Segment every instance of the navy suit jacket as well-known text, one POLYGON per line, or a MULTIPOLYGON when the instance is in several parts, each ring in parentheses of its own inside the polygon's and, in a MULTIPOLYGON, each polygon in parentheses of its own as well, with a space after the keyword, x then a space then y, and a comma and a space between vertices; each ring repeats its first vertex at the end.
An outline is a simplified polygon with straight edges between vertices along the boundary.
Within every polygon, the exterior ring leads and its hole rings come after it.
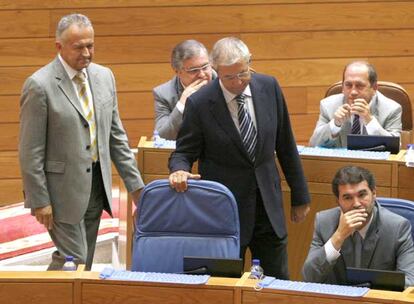
POLYGON ((243 145, 239 132, 232 119, 224 98, 218 78, 189 97, 186 104, 182 126, 178 134, 176 149, 172 154, 169 161, 170 172, 181 170, 190 171, 194 161, 199 160, 199 172, 203 179, 217 181, 227 186, 235 196, 239 209, 241 232, 241 245, 246 245, 250 240, 254 226, 257 188, 259 190, 270 221, 278 237, 283 237, 287 234, 282 200, 281 179, 275 161, 275 153, 291 189, 291 199, 292 205, 302 205, 310 202, 307 186, 290 123, 288 112, 282 92, 276 80, 272 77, 259 74, 253 74, 250 84, 256 116, 258 139, 256 151, 256 159, 254 164, 250 159, 243 145))

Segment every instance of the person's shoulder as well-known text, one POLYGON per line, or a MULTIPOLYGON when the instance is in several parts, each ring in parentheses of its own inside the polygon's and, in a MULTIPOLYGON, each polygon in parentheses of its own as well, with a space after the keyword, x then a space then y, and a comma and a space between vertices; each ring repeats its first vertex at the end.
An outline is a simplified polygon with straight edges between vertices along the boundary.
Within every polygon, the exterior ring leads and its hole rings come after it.
POLYGON ((330 221, 335 220, 339 217, 340 213, 340 209, 339 207, 335 207, 333 208, 332 208, 324 210, 317 212, 317 218, 319 222, 332 222, 330 221))
POLYGON ((410 222, 406 218, 402 216, 391 211, 385 207, 381 206, 379 203, 377 203, 378 209, 380 215, 381 221, 381 223, 385 223, 392 226, 396 226, 399 225, 404 222, 410 222))
POLYGON ((100 73, 104 72, 109 73, 107 72, 112 73, 111 69, 108 67, 92 62, 91 62, 88 67, 87 69, 92 72, 99 73, 100 73))
POLYGON ((328 106, 335 105, 336 107, 343 103, 344 98, 344 94, 340 93, 339 94, 335 94, 325 97, 320 101, 321 105, 326 106, 328 106))
POLYGON ((394 109, 395 108, 400 108, 401 106, 398 102, 390 98, 389 98, 383 94, 379 91, 377 91, 378 102, 380 105, 384 105, 386 107, 390 109, 390 108, 394 109))
POLYGON ((175 75, 173 78, 153 88, 153 91, 158 93, 160 94, 165 93, 169 93, 177 91, 175 90, 177 78, 175 75))

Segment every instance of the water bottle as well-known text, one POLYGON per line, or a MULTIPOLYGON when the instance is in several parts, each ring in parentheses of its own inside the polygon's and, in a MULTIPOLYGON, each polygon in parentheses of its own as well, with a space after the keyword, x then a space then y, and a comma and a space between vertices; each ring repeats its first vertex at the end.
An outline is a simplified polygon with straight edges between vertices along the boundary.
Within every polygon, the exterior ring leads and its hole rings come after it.
POLYGON ((158 131, 156 130, 154 130, 153 135, 152 141, 153 139, 153 144, 154 148, 159 148, 161 145, 161 139, 158 131))
POLYGON ((408 144, 407 147, 406 155, 405 156, 406 166, 409 167, 414 167, 414 144, 408 144))
POLYGON ((260 260, 258 259, 253 259, 252 261, 252 265, 250 270, 250 274, 249 278, 253 279, 260 280, 263 278, 264 274, 263 269, 260 265, 260 260))
POLYGON ((77 266, 74 262, 73 260, 74 260, 73 256, 66 256, 64 266, 63 264, 62 270, 65 271, 75 271, 77 270, 77 266))

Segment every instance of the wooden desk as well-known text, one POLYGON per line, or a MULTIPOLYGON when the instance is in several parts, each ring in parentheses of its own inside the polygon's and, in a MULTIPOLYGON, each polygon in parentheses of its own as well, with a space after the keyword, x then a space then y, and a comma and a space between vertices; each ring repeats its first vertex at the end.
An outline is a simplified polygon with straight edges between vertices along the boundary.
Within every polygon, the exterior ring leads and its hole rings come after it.
MULTIPOLYGON (((310 214, 304 222, 300 224, 293 224, 288 219, 287 223, 289 236, 288 254, 291 279, 296 280, 301 280, 300 270, 307 255, 312 236, 314 220, 316 212, 336 206, 336 201, 331 190, 331 181, 335 173, 340 167, 351 164, 365 167, 374 173, 377 181, 377 192, 378 196, 387 196, 404 198, 414 200, 414 188, 411 183, 414 179, 414 168, 407 168, 403 160, 405 151, 401 151, 398 155, 393 155, 387 160, 371 160, 340 158, 308 156, 301 156, 304 170, 308 183, 312 201, 311 210, 310 214)), ((167 178, 169 173, 167 166, 169 156, 172 150, 166 149, 153 148, 153 142, 147 141, 147 137, 142 137, 139 142, 137 159, 139 168, 145 183, 149 182, 156 179, 167 178)), ((284 197, 286 218, 290 218, 290 190, 287 185, 286 181, 282 180, 282 188, 284 197)))
POLYGON ((1 303, 10 304, 32 303, 37 304, 70 304, 95 304, 154 303, 191 303, 208 304, 212 303, 225 304, 274 303, 306 304, 311 303, 334 304, 353 304, 359 301, 366 304, 375 303, 414 303, 414 289, 410 288, 401 293, 376 290, 371 290, 362 298, 351 298, 307 293, 265 289, 260 291, 255 291, 253 287, 256 281, 248 279, 249 273, 245 273, 241 279, 211 277, 206 285, 187 285, 152 283, 129 281, 99 280, 99 273, 93 272, 85 272, 82 268, 75 272, 61 272, 57 271, 49 272, 42 271, 36 272, 0 272, 0 295, 1 303))

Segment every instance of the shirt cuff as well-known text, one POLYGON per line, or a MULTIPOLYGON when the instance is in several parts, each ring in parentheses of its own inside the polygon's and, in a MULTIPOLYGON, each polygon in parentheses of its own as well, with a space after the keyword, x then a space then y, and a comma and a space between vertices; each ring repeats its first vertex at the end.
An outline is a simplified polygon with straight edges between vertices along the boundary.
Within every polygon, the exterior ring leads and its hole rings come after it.
POLYGON ((330 264, 337 260, 339 258, 340 254, 340 252, 336 250, 332 243, 331 239, 330 238, 324 246, 325 251, 327 260, 330 264))
POLYGON ((180 113, 183 114, 185 106, 186 105, 184 105, 180 102, 178 101, 176 105, 177 108, 180 113))
POLYGON ((371 120, 368 124, 365 125, 366 130, 368 135, 372 135, 379 134, 379 130, 382 128, 377 119, 373 116, 371 120))
POLYGON ((329 123, 330 128, 331 132, 332 135, 334 136, 338 134, 340 132, 341 128, 341 127, 336 126, 334 122, 334 119, 332 119, 329 123))

